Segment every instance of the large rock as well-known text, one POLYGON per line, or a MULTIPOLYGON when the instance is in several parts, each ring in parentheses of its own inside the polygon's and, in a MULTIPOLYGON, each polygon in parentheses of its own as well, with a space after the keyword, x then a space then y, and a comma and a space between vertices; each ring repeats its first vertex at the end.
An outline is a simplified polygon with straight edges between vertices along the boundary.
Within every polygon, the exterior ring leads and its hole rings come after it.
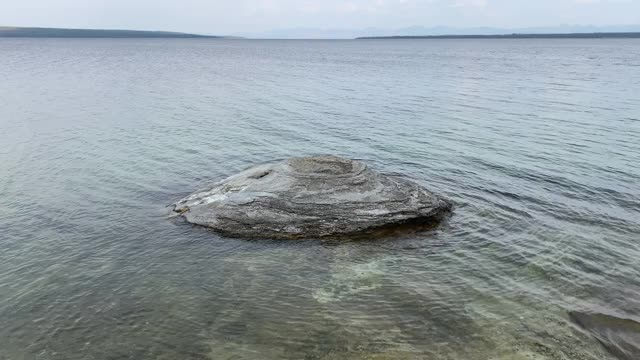
POLYGON ((309 238, 358 235, 398 227, 422 227, 437 224, 451 209, 451 203, 409 180, 396 176, 383 175, 372 170, 360 162, 332 156, 316 156, 295 158, 256 166, 223 180, 207 190, 197 192, 173 204, 173 211, 185 217, 188 222, 208 227, 226 235, 234 236, 283 239, 290 238, 309 238))

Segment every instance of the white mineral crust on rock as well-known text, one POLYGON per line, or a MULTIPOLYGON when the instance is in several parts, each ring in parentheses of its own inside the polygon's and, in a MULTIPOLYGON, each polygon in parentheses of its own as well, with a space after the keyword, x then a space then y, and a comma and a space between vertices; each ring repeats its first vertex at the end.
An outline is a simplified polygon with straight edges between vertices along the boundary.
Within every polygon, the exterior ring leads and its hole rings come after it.
POLYGON ((361 162, 332 156, 315 156, 295 158, 256 166, 223 180, 207 190, 197 192, 173 204, 173 211, 191 223, 208 227, 226 235, 243 237, 287 239, 292 238, 313 238, 364 234, 395 227, 419 227, 437 224, 453 207, 450 202, 405 178, 377 173, 361 162))

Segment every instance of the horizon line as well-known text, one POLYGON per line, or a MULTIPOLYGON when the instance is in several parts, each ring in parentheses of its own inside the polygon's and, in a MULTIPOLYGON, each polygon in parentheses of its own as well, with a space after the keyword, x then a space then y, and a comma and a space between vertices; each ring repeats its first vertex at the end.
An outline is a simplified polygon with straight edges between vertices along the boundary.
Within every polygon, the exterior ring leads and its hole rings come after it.
POLYGON ((523 32, 484 34, 457 34, 453 33, 433 35, 428 34, 420 35, 382 35, 347 37, 328 37, 324 38, 316 37, 248 37, 229 35, 213 35, 165 30, 138 30, 117 28, 66 28, 31 26, 26 27, 0 25, 0 37, 47 38, 206 38, 260 40, 364 40, 387 39, 520 39, 553 38, 640 38, 640 31, 630 31, 552 32, 529 33, 523 32))

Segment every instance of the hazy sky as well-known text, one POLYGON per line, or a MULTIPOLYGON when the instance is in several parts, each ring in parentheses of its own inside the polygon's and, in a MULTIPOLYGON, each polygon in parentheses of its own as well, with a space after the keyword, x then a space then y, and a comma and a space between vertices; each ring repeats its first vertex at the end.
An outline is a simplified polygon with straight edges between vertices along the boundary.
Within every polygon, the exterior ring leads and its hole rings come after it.
POLYGON ((169 30, 216 34, 226 34, 295 27, 356 28, 370 27, 395 28, 417 25, 430 27, 440 25, 458 27, 488 26, 495 27, 521 27, 569 24, 615 25, 622 24, 640 24, 640 0, 344 0, 119 0, 0 0, 0 25, 27 26, 169 30))

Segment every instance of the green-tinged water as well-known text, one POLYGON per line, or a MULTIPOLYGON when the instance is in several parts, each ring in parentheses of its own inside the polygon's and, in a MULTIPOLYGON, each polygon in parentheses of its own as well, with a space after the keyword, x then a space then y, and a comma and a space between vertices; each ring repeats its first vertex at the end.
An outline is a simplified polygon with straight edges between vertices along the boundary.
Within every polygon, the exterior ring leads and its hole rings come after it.
POLYGON ((563 40, 319 41, 0 39, 0 359, 371 359, 588 360, 625 358, 616 350, 617 328, 629 323, 612 321, 600 332, 582 328, 569 313, 602 314, 638 323, 640 316, 640 91, 640 40, 563 40), (308 154, 334 154, 365 161, 378 171, 404 174, 455 201, 455 211, 447 223, 428 233, 347 242, 327 240, 283 241, 230 239, 167 217, 166 205, 197 189, 257 163, 308 154))

